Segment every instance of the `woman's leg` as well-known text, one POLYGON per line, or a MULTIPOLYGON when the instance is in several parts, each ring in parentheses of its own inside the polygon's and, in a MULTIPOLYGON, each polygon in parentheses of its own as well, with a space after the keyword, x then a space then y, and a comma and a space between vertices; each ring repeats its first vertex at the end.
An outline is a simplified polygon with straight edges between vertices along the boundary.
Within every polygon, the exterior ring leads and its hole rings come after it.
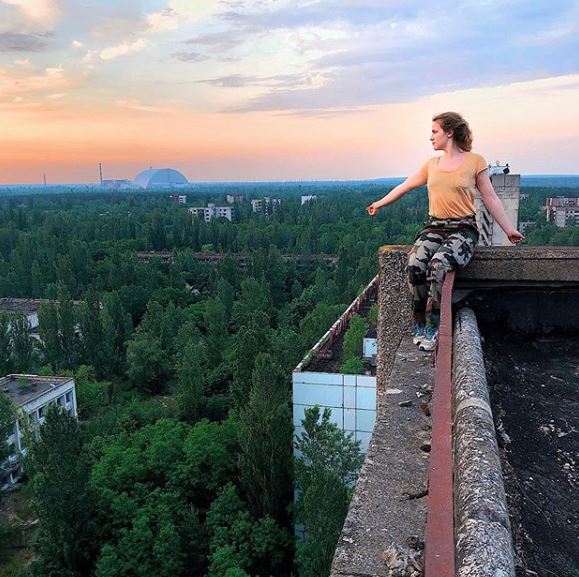
POLYGON ((406 268, 408 284, 413 298, 413 322, 416 324, 424 324, 428 295, 429 294, 427 277, 428 263, 443 243, 444 237, 430 229, 426 229, 419 234, 409 255, 408 264, 406 268))
POLYGON ((426 278, 429 286, 426 307, 426 320, 427 326, 438 326, 440 317, 440 303, 443 284, 446 272, 466 266, 473 256, 478 240, 478 233, 472 229, 465 228, 449 234, 428 263, 426 278))

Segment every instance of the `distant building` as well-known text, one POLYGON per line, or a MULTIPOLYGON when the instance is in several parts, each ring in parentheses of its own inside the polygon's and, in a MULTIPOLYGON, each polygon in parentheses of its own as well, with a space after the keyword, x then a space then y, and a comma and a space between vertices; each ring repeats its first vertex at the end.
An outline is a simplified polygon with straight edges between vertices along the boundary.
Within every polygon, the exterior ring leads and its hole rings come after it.
POLYGON ((202 217, 205 222, 209 222, 214 218, 224 218, 230 221, 234 220, 233 219, 233 207, 217 207, 213 204, 209 203, 207 207, 197 207, 189 208, 190 214, 195 217, 202 217))
POLYGON ((377 297, 378 276, 376 277, 355 300, 329 330, 325 333, 293 371, 293 418, 295 431, 298 436, 301 432, 305 409, 317 405, 322 409, 331 408, 331 420, 343 431, 350 433, 361 442, 361 449, 366 453, 376 418, 376 334, 374 330, 363 339, 362 355, 366 369, 365 374, 345 374, 341 372, 342 343, 344 334, 354 313, 367 318, 370 309, 377 297))
MULTIPOLYGON (((520 175, 516 174, 511 174, 508 164, 504 165, 498 164, 494 166, 489 166, 489 175, 494 188, 503 205, 507 216, 514 226, 518 227, 518 221, 520 194, 520 175)), ((479 195, 477 195, 475 205, 477 210, 476 215, 478 227, 480 232, 479 245, 486 246, 509 246, 511 244, 502 229, 495 223, 493 218, 484 205, 479 195)))
POLYGON ((106 190, 124 190, 128 189, 133 188, 133 184, 131 180, 123 179, 103 179, 101 187, 106 190))
POLYGON ((301 205, 303 205, 310 201, 315 200, 317 199, 317 195, 302 195, 301 198, 301 205))
POLYGON ((579 224, 579 197, 553 197, 546 200, 546 218, 548 222, 552 222, 558 227, 564 227, 571 223, 579 224))
POLYGON ((535 221, 521 221, 519 224, 519 231, 523 234, 534 228, 536 224, 535 221))
POLYGON ((23 425, 23 419, 26 419, 26 426, 30 428, 30 434, 37 435, 39 427, 43 424, 48 406, 53 404, 57 404, 74 416, 78 416, 75 386, 75 380, 71 377, 52 377, 18 374, 10 374, 0 379, 0 393, 6 396, 11 400, 16 412, 17 419, 11 433, 5 441, 8 446, 8 457, 0 466, 0 488, 8 488, 16 482, 21 475, 22 471, 21 457, 25 455, 27 450, 25 444, 23 425))
POLYGON ((171 201, 172 202, 178 204, 187 204, 187 195, 178 195, 174 194, 169 197, 171 201))
MULTIPOLYGON (((39 340, 39 325, 38 314, 42 305, 46 305, 51 303, 55 305, 59 304, 58 300, 51 301, 47 299, 29 299, 6 297, 0 298, 0 312, 6 313, 10 316, 20 312, 26 316, 30 326, 30 335, 39 340)), ((73 301, 73 305, 76 307, 80 305, 82 301, 73 301)))
POLYGON ((252 207, 252 211, 255 213, 262 213, 268 216, 274 213, 277 209, 277 208, 281 203, 281 199, 277 198, 266 197, 262 199, 256 199, 251 201, 252 207))
POLYGON ((226 197, 226 201, 231 204, 240 203, 242 203, 244 199, 243 195, 237 194, 233 195, 229 194, 226 197))
POLYGON ((134 186, 145 189, 168 188, 175 188, 190 185, 187 179, 183 174, 176 170, 168 168, 162 169, 151 169, 143 171, 136 176, 133 181, 134 186))

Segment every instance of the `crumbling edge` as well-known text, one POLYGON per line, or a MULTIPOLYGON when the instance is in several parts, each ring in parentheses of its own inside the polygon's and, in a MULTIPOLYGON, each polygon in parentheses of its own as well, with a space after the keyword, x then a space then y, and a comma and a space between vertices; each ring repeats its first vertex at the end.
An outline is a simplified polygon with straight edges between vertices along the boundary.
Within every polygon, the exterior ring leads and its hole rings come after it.
POLYGON ((453 344, 453 360, 454 478, 454 498, 457 577, 515 577, 514 553, 499 453, 489 395, 478 327, 474 312, 468 308, 462 308, 456 313, 453 344))

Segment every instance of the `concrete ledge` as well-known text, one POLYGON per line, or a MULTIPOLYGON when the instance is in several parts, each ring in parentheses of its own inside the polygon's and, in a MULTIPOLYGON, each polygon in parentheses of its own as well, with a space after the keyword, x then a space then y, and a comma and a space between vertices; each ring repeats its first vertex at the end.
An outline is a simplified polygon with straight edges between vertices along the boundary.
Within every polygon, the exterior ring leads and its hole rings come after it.
POLYGON ((515 281, 519 282, 526 281, 540 283, 548 279, 549 283, 579 283, 579 268, 575 265, 579 258, 579 247, 547 247, 511 246, 509 247, 478 247, 472 260, 466 268, 457 271, 457 283, 464 281, 515 281))
POLYGON ((420 409, 420 400, 416 393, 427 393, 425 387, 433 382, 433 369, 430 355, 418 351, 408 333, 411 301, 405 278, 405 270, 409 246, 391 246, 380 249, 380 265, 377 373, 378 402, 376 423, 343 530, 336 549, 331 573, 332 577, 386 577, 389 573, 389 554, 385 554, 394 543, 396 551, 402 551, 396 562, 403 558, 420 559, 420 545, 423 539, 426 510, 425 496, 428 456, 420 447, 430 441, 430 419, 420 409))
POLYGON ((331 573, 331 577, 385 577, 389 575, 384 553, 394 544, 398 550, 420 560, 421 551, 413 547, 423 542, 426 513, 425 491, 427 474, 428 456, 420 447, 430 441, 430 418, 422 413, 416 392, 424 391, 423 385, 431 383, 434 378, 430 355, 418 351, 409 334, 403 340, 396 355, 387 389, 380 397, 376 423, 368 450, 335 554, 331 573), (411 406, 399 406, 406 401, 411 401, 411 406))
POLYGON ((453 343, 454 466, 455 470, 454 495, 457 574, 461 576, 494 576, 515 577, 514 558, 509 517, 507 509, 500 459, 491 408, 482 351, 475 314, 471 309, 462 308, 456 316, 453 343))

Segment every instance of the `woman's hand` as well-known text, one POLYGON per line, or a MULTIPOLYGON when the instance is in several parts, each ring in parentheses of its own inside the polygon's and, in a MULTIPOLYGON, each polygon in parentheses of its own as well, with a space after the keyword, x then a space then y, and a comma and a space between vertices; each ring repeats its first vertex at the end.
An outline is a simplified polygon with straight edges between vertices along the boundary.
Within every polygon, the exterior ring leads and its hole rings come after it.
POLYGON ((525 239, 524 235, 517 230, 516 229, 512 229, 507 235, 508 238, 511 243, 516 244, 525 239))
POLYGON ((373 202, 373 203, 369 205, 366 209, 369 215, 371 216, 375 216, 377 213, 380 207, 377 202, 373 202))

